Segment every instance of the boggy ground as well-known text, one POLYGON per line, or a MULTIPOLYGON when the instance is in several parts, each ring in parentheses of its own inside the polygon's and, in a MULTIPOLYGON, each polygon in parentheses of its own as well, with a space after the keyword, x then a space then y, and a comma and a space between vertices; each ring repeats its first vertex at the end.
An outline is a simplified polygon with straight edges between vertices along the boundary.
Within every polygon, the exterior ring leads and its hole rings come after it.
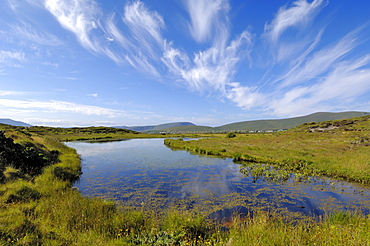
MULTIPOLYGON (((370 241, 370 220, 368 216, 352 212, 340 212, 329 214, 317 221, 290 221, 280 216, 265 212, 256 212, 253 217, 242 218, 236 214, 231 224, 216 224, 195 213, 171 209, 163 213, 149 212, 123 209, 112 202, 99 199, 82 197, 79 192, 71 188, 71 183, 80 173, 80 160, 76 152, 62 144, 51 134, 42 134, 6 127, 5 135, 19 143, 30 142, 46 151, 57 150, 59 162, 45 166, 41 174, 29 175, 25 174, 17 175, 20 171, 8 166, 4 172, 5 178, 0 186, 0 245, 7 245, 368 245, 370 241)), ((285 160, 295 160, 300 170, 306 164, 315 167, 310 171, 356 180, 360 182, 368 183, 369 159, 367 148, 368 127, 368 118, 361 123, 367 127, 350 131, 338 129, 333 132, 305 133, 298 129, 282 133, 257 135, 239 135, 232 139, 220 138, 204 139, 193 142, 173 141, 180 146, 198 146, 197 153, 215 154, 254 161, 271 160, 271 163, 279 163, 285 160)), ((94 133, 94 138, 99 137, 99 133, 94 133)))
POLYGON ((370 184, 370 117, 366 116, 349 120, 335 121, 331 121, 319 123, 309 123, 284 132, 251 134, 236 134, 236 136, 231 138, 224 135, 215 136, 192 141, 183 141, 180 139, 166 139, 165 144, 170 147, 183 149, 201 154, 214 155, 232 158, 237 161, 244 161, 247 166, 253 163, 262 163, 271 165, 275 167, 305 175, 322 175, 366 184, 370 184))

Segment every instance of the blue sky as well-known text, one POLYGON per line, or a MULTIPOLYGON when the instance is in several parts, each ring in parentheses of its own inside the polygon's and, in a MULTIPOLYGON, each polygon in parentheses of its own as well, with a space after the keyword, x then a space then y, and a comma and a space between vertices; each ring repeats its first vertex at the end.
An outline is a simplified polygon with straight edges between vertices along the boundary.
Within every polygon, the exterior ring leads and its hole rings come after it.
POLYGON ((1 0, 0 5, 0 118, 19 120, 35 125, 61 126, 122 125, 147 125, 181 121, 189 121, 199 125, 217 126, 238 121, 294 117, 321 111, 335 112, 344 111, 370 111, 370 1, 334 0, 298 0, 294 1, 278 0, 161 0, 154 1, 118 0, 114 1, 88 0, 1 0))

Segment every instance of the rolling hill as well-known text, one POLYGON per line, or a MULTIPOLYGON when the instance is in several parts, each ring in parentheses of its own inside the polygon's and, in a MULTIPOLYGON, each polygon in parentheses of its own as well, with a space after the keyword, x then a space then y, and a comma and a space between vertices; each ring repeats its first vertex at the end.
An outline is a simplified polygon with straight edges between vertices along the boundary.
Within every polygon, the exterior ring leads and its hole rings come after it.
POLYGON ((293 128, 304 123, 315 122, 320 122, 330 120, 338 120, 369 115, 369 112, 363 112, 352 111, 348 112, 332 113, 325 112, 321 112, 315 113, 305 116, 283 119, 262 120, 258 120, 239 122, 225 125, 217 127, 199 126, 194 125, 180 126, 164 129, 160 130, 163 132, 180 133, 187 133, 214 132, 216 133, 220 132, 239 131, 273 131, 293 128))
POLYGON ((0 119, 0 124, 4 124, 9 125, 16 126, 29 127, 33 125, 31 125, 20 121, 16 121, 11 119, 0 119))
POLYGON ((131 126, 133 127, 125 126, 115 126, 115 128, 121 128, 130 130, 134 131, 143 132, 156 132, 161 131, 164 129, 172 128, 176 127, 180 127, 195 126, 193 123, 187 122, 177 122, 173 123, 169 123, 157 125, 143 126, 131 126))
MULTIPOLYGON (((138 132, 151 133, 220 133, 233 131, 235 132, 239 131, 243 132, 262 131, 275 131, 279 130, 290 129, 305 123, 314 122, 319 122, 331 120, 338 120, 370 115, 370 113, 368 112, 348 111, 350 112, 331 113, 327 112, 319 112, 304 116, 284 119, 256 120, 232 123, 217 127, 203 126, 198 126, 190 122, 178 122, 155 125, 143 126, 116 126, 113 128, 120 128, 138 132)), ((31 127, 32 125, 19 121, 8 119, 0 119, 0 124, 4 124, 14 126, 31 127)))

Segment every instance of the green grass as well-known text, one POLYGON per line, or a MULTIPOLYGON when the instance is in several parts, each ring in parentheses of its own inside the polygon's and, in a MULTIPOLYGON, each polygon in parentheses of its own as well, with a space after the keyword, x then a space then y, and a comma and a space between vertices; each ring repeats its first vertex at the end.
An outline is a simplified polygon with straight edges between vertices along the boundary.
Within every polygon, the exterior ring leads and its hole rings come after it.
MULTIPOLYGON (((67 134, 26 132, 8 127, 6 134, 17 142, 31 141, 49 150, 56 150, 60 152, 59 163, 44 168, 43 173, 31 179, 17 176, 17 170, 8 167, 6 171, 6 182, 0 185, 0 245, 370 245, 370 220, 368 216, 353 212, 339 212, 328 214, 316 221, 310 220, 291 221, 279 215, 265 212, 255 212, 253 217, 242 218, 236 214, 232 221, 223 224, 210 221, 195 212, 178 210, 174 208, 163 212, 128 209, 98 198, 85 198, 77 191, 71 188, 71 182, 68 177, 78 176, 80 172, 80 160, 75 150, 64 146, 58 139, 64 140, 67 134), (59 176, 55 170, 63 170, 72 176, 59 176)), ((331 131, 324 132, 306 133, 308 125, 288 132, 269 134, 238 134, 233 138, 227 138, 223 135, 209 135, 213 138, 194 141, 166 140, 167 144, 198 153, 228 157, 260 163, 269 163, 282 167, 304 172, 323 173, 351 180, 368 183, 370 159, 366 139, 369 135, 368 121, 364 121, 331 131)), ((104 137, 107 133, 93 133, 91 138, 104 137)), ((74 137, 82 137, 77 133, 73 133, 74 137)))
POLYGON ((369 115, 369 112, 358 112, 353 111, 353 112, 330 113, 320 112, 305 116, 285 119, 269 120, 260 120, 248 121, 233 123, 217 127, 195 126, 183 126, 168 128, 163 130, 167 132, 182 133, 206 132, 211 133, 225 133, 231 131, 239 131, 245 132, 252 131, 267 130, 271 130, 290 129, 306 122, 320 122, 330 120, 335 120, 344 119, 369 115))
MULTIPOLYGON (((93 127, 71 128, 64 128, 42 127, 18 127, 18 130, 27 134, 35 134, 46 137, 55 139, 59 141, 82 141, 86 140, 95 141, 106 141, 123 139, 152 138, 164 138, 169 136, 165 134, 156 134, 142 133, 125 129, 116 128, 108 127, 93 127)), ((180 137, 185 135, 179 134, 171 135, 171 137, 180 137)))
POLYGON ((238 161, 245 161, 246 166, 252 163, 260 163, 269 164, 282 169, 291 171, 306 175, 323 175, 336 178, 368 184, 370 184, 370 123, 369 116, 347 121, 339 121, 325 122, 318 124, 306 124, 300 127, 284 132, 257 134, 238 134, 233 138, 227 138, 224 134, 198 140, 188 141, 183 141, 180 139, 166 139, 165 144, 172 148, 184 149, 195 153, 219 156, 233 158, 238 161), (320 128, 329 126, 337 124, 338 128, 321 132, 309 132, 312 127, 320 128))
POLYGON ((282 218, 265 213, 261 213, 252 219, 242 220, 236 217, 229 234, 229 245, 319 245, 369 245, 370 239, 369 229, 370 223, 370 219, 360 214, 344 212, 338 212, 336 213, 327 215, 321 222, 301 223, 293 223, 287 222, 282 218))

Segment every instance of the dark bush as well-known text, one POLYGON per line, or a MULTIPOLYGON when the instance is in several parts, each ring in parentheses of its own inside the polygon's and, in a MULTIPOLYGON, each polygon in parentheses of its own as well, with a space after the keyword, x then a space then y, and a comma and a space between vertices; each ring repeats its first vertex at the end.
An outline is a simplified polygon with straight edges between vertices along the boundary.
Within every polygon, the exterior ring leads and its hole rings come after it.
POLYGON ((33 200, 37 200, 41 198, 41 194, 36 190, 33 189, 26 186, 24 186, 14 194, 9 195, 7 201, 6 199, 6 203, 26 202, 32 201, 33 200))
POLYGON ((229 132, 226 134, 226 138, 233 138, 237 136, 234 132, 229 132))
POLYGON ((0 131, 0 182, 3 178, 3 172, 8 165, 14 168, 19 169, 21 174, 25 174, 33 176, 37 175, 41 173, 44 167, 58 162, 59 153, 57 150, 49 151, 43 149, 43 146, 37 146, 30 142, 23 142, 22 144, 14 143, 13 139, 5 137, 4 133, 0 131))
POLYGON ((43 245, 42 242, 42 234, 39 228, 34 223, 29 220, 25 219, 22 224, 14 229, 14 233, 17 239, 18 238, 22 238, 28 235, 34 235, 35 237, 35 239, 29 240, 31 241, 21 245, 43 245))
POLYGON ((53 171, 55 177, 56 177, 61 180, 66 181, 74 181, 78 180, 81 173, 79 171, 78 173, 74 172, 71 168, 63 167, 55 167, 53 171))

